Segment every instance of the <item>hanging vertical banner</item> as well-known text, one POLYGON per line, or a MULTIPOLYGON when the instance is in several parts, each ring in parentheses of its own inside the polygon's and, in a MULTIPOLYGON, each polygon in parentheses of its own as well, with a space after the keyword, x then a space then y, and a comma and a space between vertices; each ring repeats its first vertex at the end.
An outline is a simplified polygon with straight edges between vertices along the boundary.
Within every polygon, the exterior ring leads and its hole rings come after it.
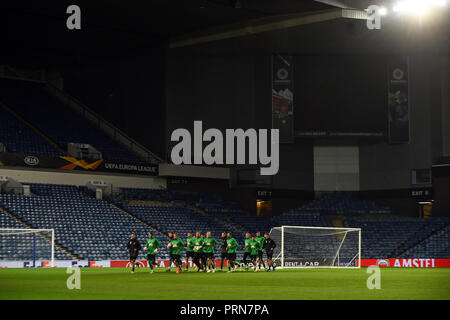
POLYGON ((409 143, 410 137, 409 87, 408 85, 409 73, 409 64, 408 57, 396 57, 390 59, 388 68, 389 76, 388 108, 389 116, 388 130, 389 132, 389 143, 395 144, 402 143, 409 143))
POLYGON ((274 54, 272 57, 272 129, 279 129, 280 138, 279 143, 294 143, 293 104, 294 100, 293 77, 293 56, 282 54, 274 54))

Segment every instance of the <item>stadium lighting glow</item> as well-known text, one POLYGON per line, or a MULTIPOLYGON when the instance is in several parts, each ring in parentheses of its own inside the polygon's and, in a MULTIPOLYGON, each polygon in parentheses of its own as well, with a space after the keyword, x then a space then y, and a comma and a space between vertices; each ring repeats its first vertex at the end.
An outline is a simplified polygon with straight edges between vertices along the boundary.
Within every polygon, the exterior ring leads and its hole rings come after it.
POLYGON ((387 8, 383 7, 381 7, 379 11, 379 14, 383 16, 387 15, 388 11, 387 8))
POLYGON ((447 0, 432 0, 433 4, 440 7, 445 7, 447 4, 447 0))
POLYGON ((423 16, 428 14, 431 10, 437 8, 444 8, 447 4, 447 0, 403 0, 396 3, 393 7, 393 11, 399 14, 406 14, 419 16, 423 16))

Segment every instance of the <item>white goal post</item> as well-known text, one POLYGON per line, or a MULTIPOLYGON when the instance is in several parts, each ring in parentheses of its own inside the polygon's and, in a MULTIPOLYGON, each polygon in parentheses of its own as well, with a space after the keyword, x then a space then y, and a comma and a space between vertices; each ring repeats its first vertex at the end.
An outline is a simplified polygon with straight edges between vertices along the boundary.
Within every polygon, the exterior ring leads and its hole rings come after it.
POLYGON ((273 255, 273 260, 277 267, 284 268, 361 268, 361 228, 353 228, 322 227, 302 226, 282 226, 272 228, 270 232, 270 237, 275 241, 276 245, 273 255))
POLYGON ((55 263, 55 234, 54 229, 38 229, 0 228, 0 260, 11 261, 32 261, 34 267, 38 261, 49 261, 51 266, 54 267, 55 263))

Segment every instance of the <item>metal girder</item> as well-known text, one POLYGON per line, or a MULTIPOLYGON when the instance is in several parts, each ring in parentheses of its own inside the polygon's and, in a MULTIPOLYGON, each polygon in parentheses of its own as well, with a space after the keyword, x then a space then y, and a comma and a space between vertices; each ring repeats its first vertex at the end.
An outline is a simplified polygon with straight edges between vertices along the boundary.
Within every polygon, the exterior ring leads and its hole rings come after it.
POLYGON ((169 48, 177 48, 195 45, 221 40, 251 35, 266 32, 279 30, 311 24, 344 18, 351 19, 367 19, 368 17, 365 11, 350 9, 332 9, 324 11, 286 15, 256 19, 242 23, 214 28, 172 39, 169 44, 169 48))

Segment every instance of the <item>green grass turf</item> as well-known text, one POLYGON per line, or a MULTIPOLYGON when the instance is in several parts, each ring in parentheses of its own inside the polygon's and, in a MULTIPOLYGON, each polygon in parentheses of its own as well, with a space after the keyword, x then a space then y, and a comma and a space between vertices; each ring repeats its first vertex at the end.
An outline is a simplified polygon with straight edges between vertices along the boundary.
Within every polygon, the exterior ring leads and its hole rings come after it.
POLYGON ((429 269, 413 268, 381 268, 381 290, 367 290, 366 282, 369 275, 366 268, 356 269, 325 269, 279 270, 272 272, 247 272, 197 273, 193 271, 177 274, 173 271, 167 274, 162 268, 151 274, 145 269, 139 269, 132 275, 129 269, 115 268, 83 268, 81 272, 81 290, 67 290, 66 281, 69 276, 64 269, 0 269, 0 299, 169 299, 201 300, 206 299, 267 299, 271 300, 284 299, 450 299, 450 268, 429 269))

